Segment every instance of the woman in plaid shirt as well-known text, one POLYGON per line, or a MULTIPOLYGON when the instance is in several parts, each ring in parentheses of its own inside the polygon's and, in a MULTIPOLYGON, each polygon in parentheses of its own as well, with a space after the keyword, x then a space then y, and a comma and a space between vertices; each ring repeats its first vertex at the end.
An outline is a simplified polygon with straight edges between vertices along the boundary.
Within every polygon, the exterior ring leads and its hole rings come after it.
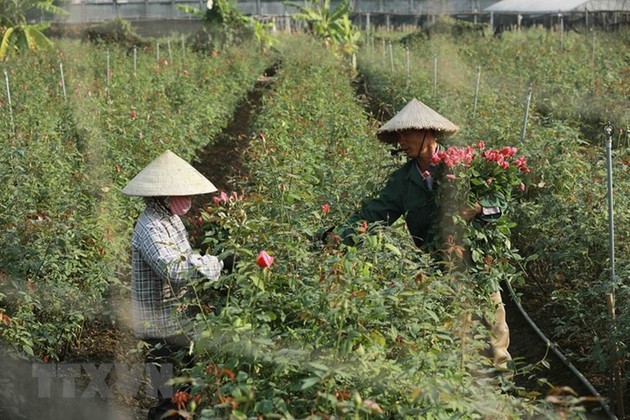
MULTIPOLYGON (((148 343, 151 348, 147 360, 153 363, 168 362, 174 364, 174 353, 189 348, 191 341, 186 333, 190 322, 188 305, 185 298, 191 282, 202 277, 212 280, 218 279, 224 264, 212 255, 201 255, 192 250, 187 233, 180 217, 188 212, 191 206, 191 196, 213 192, 217 190, 212 183, 190 165, 172 152, 167 150, 133 178, 123 190, 124 194, 144 197, 146 206, 136 223, 132 238, 132 268, 131 293, 133 328, 136 337, 148 343)), ((149 417, 166 411, 170 403, 170 398, 163 398, 158 405, 160 409, 153 407, 149 417)), ((189 358, 185 364, 192 363, 189 358)))

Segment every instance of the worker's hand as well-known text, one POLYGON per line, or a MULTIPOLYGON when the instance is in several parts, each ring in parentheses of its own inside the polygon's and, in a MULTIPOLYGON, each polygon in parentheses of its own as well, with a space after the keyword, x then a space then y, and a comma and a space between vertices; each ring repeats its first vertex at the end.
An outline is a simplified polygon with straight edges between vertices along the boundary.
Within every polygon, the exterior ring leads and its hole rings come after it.
POLYGON ((193 265, 196 270, 201 274, 211 280, 215 280, 219 277, 221 270, 221 265, 218 258, 214 256, 210 255, 204 255, 194 254, 190 257, 193 265))
POLYGON ((482 211, 482 207, 479 202, 476 202, 474 206, 475 207, 468 206, 470 205, 465 205, 460 211, 459 213, 461 217, 468 221, 479 215, 482 211))
POLYGON ((338 242, 338 239, 336 242, 334 238, 339 236, 335 234, 334 230, 337 226, 333 226, 324 231, 320 236, 320 240, 325 244, 329 244, 338 242))

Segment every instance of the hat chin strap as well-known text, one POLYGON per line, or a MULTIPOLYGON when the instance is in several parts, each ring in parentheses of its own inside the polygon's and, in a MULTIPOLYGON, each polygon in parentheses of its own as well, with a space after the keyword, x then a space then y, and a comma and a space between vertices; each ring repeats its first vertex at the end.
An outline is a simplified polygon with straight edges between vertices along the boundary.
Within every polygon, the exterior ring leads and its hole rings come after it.
POLYGON ((427 132, 428 131, 424 130, 424 134, 421 142, 418 154, 414 159, 417 161, 421 158, 422 151, 425 143, 427 132))

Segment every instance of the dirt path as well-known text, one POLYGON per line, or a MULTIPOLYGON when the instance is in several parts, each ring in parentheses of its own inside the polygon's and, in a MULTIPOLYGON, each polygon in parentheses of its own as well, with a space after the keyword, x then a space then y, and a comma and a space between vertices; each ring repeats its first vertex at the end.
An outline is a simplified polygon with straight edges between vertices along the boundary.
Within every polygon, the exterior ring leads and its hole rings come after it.
MULTIPOLYGON (((197 159, 192 165, 205 176, 220 190, 233 191, 236 187, 247 178, 247 172, 244 166, 243 155, 251 140, 255 135, 252 128, 257 110, 261 105, 263 92, 270 87, 277 68, 277 64, 266 70, 246 99, 239 105, 232 119, 226 128, 215 140, 212 144, 197 154, 197 159)), ((201 196, 200 200, 205 199, 201 196)))

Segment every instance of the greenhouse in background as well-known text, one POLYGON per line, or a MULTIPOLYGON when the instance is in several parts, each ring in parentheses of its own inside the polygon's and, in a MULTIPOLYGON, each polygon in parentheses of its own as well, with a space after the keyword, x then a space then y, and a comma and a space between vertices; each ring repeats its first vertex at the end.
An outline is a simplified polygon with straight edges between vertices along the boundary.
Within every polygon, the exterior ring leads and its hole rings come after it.
MULTIPOLYGON (((588 30, 595 28, 614 30, 630 22, 630 0, 465 0, 350 0, 352 22, 362 29, 383 28, 387 30, 414 27, 428 27, 440 16, 445 15, 475 23, 489 24, 495 34, 503 31, 538 25, 561 30, 588 30)), ((197 18, 180 10, 176 6, 188 6, 204 10, 207 6, 206 1, 182 0, 72 0, 61 6, 70 13, 67 17, 53 16, 55 22, 69 24, 86 24, 106 21, 116 18, 121 18, 129 21, 140 30, 150 28, 154 31, 194 31, 198 26, 197 18)), ((282 31, 299 30, 302 24, 290 18, 298 9, 279 0, 240 0, 235 2, 236 7, 246 15, 253 16, 264 22, 272 22, 274 30, 282 31)), ((297 0, 292 3, 307 5, 311 2, 297 0)), ((334 8, 341 1, 333 0, 331 4, 334 8)))

